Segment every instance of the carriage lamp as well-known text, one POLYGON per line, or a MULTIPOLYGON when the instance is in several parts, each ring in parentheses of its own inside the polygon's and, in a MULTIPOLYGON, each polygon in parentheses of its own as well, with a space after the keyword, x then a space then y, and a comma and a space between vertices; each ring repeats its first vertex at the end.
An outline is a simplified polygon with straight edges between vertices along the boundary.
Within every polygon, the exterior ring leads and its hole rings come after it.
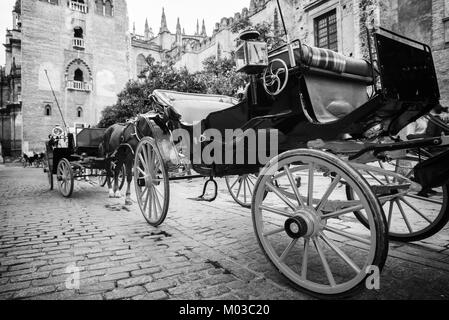
POLYGON ((243 72, 249 74, 258 74, 264 71, 264 70, 268 65, 268 49, 266 43, 258 40, 260 36, 260 33, 254 30, 247 30, 240 34, 239 38, 242 43, 237 49, 235 55, 236 64, 238 72, 243 72))

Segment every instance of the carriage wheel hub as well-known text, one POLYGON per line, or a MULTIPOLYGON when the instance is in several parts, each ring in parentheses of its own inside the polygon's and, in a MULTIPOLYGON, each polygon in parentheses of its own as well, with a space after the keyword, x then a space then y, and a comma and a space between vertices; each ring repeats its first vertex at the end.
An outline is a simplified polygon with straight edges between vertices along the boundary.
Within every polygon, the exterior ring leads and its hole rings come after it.
POLYGON ((308 238, 316 234, 319 230, 319 220, 316 214, 307 210, 297 212, 297 215, 293 217, 286 220, 285 225, 285 231, 290 237, 294 239, 298 239, 303 237, 308 238))

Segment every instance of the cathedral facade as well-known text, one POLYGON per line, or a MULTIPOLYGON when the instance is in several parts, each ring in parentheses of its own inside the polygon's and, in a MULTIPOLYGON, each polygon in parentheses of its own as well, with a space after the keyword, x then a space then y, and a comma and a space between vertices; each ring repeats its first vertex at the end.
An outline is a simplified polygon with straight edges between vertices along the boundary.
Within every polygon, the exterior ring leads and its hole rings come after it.
MULTIPOLYGON (((137 34, 134 28, 130 33, 126 0, 17 0, 13 13, 13 27, 7 31, 5 44, 6 64, 0 68, 0 139, 6 156, 16 156, 29 151, 42 151, 49 133, 55 125, 64 125, 62 118, 72 130, 98 124, 103 108, 116 102, 116 96, 124 87, 128 80, 138 78, 147 65, 146 58, 151 55, 156 61, 174 60, 177 67, 185 67, 191 72, 201 71, 203 60, 212 56, 216 58, 229 57, 236 47, 237 34, 232 31, 232 26, 242 19, 248 19, 253 24, 269 22, 276 34, 285 34, 276 0, 249 0, 249 6, 229 17, 224 17, 214 25, 213 30, 207 30, 204 21, 197 21, 195 34, 186 34, 182 25, 182 17, 178 18, 176 26, 168 26, 166 16, 170 13, 163 10, 159 29, 154 32, 146 20, 144 35, 137 34)), ((332 49, 350 57, 368 58, 367 27, 383 26, 396 32, 429 44, 432 48, 440 84, 443 106, 449 106, 449 0, 281 0, 286 29, 291 39, 298 39, 310 45, 332 49)))

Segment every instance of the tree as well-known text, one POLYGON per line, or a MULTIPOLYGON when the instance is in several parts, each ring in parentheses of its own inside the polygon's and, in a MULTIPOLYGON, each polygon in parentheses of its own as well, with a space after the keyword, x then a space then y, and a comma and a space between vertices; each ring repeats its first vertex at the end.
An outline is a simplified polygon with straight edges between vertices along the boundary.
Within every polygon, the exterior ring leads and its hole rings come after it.
POLYGON ((283 34, 277 34, 276 30, 274 30, 273 24, 267 22, 259 23, 255 25, 251 22, 249 18, 244 18, 237 21, 232 25, 231 30, 234 33, 239 33, 243 31, 251 28, 257 30, 261 35, 260 40, 267 42, 268 48, 270 50, 274 49, 286 43, 283 38, 283 34))
POLYGON ((21 0, 16 0, 13 10, 13 12, 20 14, 21 14, 21 0))
POLYGON ((172 60, 168 60, 163 63, 156 62, 154 58, 150 56, 146 59, 148 65, 142 73, 140 81, 129 81, 124 89, 118 96, 117 103, 104 109, 102 114, 102 118, 98 126, 104 128, 117 123, 121 123, 140 114, 150 111, 151 107, 149 98, 153 91, 158 89, 171 90, 182 92, 225 95, 230 96, 236 96, 240 88, 245 85, 247 78, 244 74, 237 73, 234 60, 229 58, 219 59, 218 60, 213 57, 208 58, 203 62, 204 67, 203 71, 191 74, 186 68, 176 69, 172 60))

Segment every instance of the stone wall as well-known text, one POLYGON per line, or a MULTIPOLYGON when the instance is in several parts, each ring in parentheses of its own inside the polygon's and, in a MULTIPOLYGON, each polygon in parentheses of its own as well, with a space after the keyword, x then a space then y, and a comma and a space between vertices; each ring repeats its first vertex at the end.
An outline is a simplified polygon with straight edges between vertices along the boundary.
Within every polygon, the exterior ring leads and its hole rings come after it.
POLYGON ((49 87, 45 72, 47 70, 67 124, 72 127, 77 123, 96 125, 100 119, 101 112, 105 106, 115 103, 117 93, 121 91, 130 77, 129 62, 129 49, 127 8, 125 0, 114 0, 114 17, 103 16, 95 13, 93 1, 89 1, 89 12, 85 14, 73 11, 69 8, 66 1, 60 1, 59 6, 35 0, 24 0, 22 6, 22 17, 23 31, 22 50, 23 62, 22 67, 23 79, 22 83, 24 150, 43 150, 45 141, 54 125, 63 125, 55 100, 49 87), (84 81, 91 85, 91 92, 67 90, 67 80, 74 79, 70 66, 73 61, 83 66, 84 81), (75 50, 72 46, 74 26, 82 26, 84 32, 85 50, 75 50), (43 115, 47 104, 52 107, 52 115, 48 117, 43 115), (77 110, 81 106, 83 110, 82 117, 78 119, 77 110))

